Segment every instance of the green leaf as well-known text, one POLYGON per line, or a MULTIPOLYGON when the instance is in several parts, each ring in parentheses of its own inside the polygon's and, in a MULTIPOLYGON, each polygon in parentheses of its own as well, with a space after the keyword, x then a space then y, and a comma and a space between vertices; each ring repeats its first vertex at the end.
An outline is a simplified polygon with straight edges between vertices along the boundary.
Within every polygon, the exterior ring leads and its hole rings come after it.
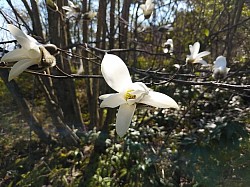
POLYGON ((126 175, 127 174, 127 170, 128 169, 124 168, 121 170, 120 178, 126 175))
POLYGON ((206 37, 208 37, 210 33, 211 32, 207 29, 204 29, 203 31, 206 37))

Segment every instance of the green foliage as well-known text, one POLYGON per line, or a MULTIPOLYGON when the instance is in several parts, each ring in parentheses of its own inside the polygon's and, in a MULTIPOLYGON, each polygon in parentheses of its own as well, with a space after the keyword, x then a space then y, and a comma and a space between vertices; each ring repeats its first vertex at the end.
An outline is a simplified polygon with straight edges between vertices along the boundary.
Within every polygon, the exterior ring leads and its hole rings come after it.
POLYGON ((203 131, 199 131, 190 135, 183 137, 181 143, 180 156, 179 160, 181 160, 180 165, 181 170, 188 174, 188 177, 192 178, 196 181, 203 186, 219 185, 223 185, 231 180, 237 180, 239 185, 243 186, 249 182, 249 178, 245 178, 246 173, 250 174, 249 172, 250 170, 245 167, 249 164, 247 158, 250 152, 249 151, 242 153, 242 147, 244 151, 246 149, 244 148, 248 143, 249 139, 249 135, 246 131, 244 125, 238 122, 218 122, 214 124, 216 127, 212 129, 206 129, 203 131), (239 165, 235 163, 242 163, 239 165))

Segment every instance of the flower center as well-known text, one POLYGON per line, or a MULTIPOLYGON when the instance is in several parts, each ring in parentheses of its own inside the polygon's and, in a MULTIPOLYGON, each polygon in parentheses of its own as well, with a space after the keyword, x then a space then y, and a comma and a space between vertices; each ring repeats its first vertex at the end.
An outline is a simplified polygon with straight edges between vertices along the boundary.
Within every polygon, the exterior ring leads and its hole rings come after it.
POLYGON ((192 58, 188 58, 187 63, 190 64, 194 63, 196 59, 192 58))
POLYGON ((135 90, 130 89, 132 90, 127 90, 124 95, 124 97, 126 101, 130 99, 136 99, 136 95, 129 93, 135 90))

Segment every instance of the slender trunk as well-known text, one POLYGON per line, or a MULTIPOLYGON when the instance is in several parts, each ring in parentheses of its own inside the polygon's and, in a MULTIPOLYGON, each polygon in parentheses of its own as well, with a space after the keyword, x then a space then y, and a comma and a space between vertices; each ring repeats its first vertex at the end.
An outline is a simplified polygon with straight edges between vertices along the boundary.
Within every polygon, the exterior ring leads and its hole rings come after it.
POLYGON ((41 22, 40 18, 40 14, 37 3, 39 1, 34 0, 30 0, 31 5, 32 9, 32 13, 31 17, 33 22, 33 30, 35 35, 40 36, 43 41, 44 36, 43 38, 43 31, 41 22))
MULTIPOLYGON (((110 32, 109 37, 109 48, 112 49, 115 47, 115 10, 116 0, 111 0, 110 3, 110 23, 109 28, 110 32)), ((106 117, 104 123, 103 128, 108 129, 108 125, 112 123, 115 117, 116 111, 116 109, 114 109, 108 108, 107 111, 106 117)), ((111 90, 110 88, 104 90, 107 90, 107 93, 111 92, 111 90)), ((103 92, 106 93, 106 91, 103 92)))
POLYGON ((226 48, 227 52, 227 56, 226 56, 229 61, 233 55, 232 56, 233 46, 233 42, 237 28, 238 28, 237 24, 240 20, 243 8, 243 7, 245 0, 235 0, 235 3, 232 15, 231 23, 229 23, 230 25, 228 26, 233 28, 231 29, 229 29, 227 36, 227 40, 226 38, 227 44, 226 48))
MULTIPOLYGON (((120 31, 119 36, 119 48, 122 49, 127 48, 128 42, 127 44, 128 31, 129 15, 129 11, 131 3, 131 0, 124 0, 121 14, 121 18, 119 22, 119 27, 120 31)), ((126 55, 125 53, 121 53, 120 56, 123 60, 124 59, 126 55)))
MULTIPOLYGON (((58 99, 58 103, 61 108, 63 112, 64 118, 64 122, 72 128, 76 128, 80 130, 84 130, 83 122, 80 109, 78 99, 77 101, 76 93, 75 84, 73 79, 58 79, 53 81, 56 93, 58 99)), ((58 47, 63 48, 67 47, 68 44, 67 39, 68 25, 61 19, 61 15, 57 12, 52 11, 48 8, 49 30, 51 41, 54 44, 58 47)), ((67 61, 67 57, 64 53, 57 56, 57 66, 65 72, 71 75, 71 69, 70 64, 68 59, 67 61)), ((63 10, 60 8, 64 5, 63 1, 58 0, 57 3, 59 10, 63 10)))
POLYGON ((116 0, 111 0, 110 3, 111 3, 110 8, 110 28, 109 43, 109 48, 112 49, 114 48, 115 44, 115 37, 114 39, 115 35, 115 10, 116 0))
MULTIPOLYGON (((93 79, 91 82, 91 98, 89 102, 90 106, 90 128, 92 128, 95 126, 99 129, 101 125, 102 121, 100 118, 99 107, 98 100, 100 88, 100 80, 98 79, 93 79)), ((106 17, 106 0, 100 0, 99 3, 98 17, 96 37, 97 44, 96 42, 96 47, 105 49, 106 28, 106 22, 104 21, 106 17), (103 42, 103 43, 101 42, 102 40, 103 42)), ((100 68, 98 65, 91 63, 90 65, 92 73, 96 74, 100 74, 100 68)), ((98 53, 96 53, 96 55, 101 55, 98 53)))

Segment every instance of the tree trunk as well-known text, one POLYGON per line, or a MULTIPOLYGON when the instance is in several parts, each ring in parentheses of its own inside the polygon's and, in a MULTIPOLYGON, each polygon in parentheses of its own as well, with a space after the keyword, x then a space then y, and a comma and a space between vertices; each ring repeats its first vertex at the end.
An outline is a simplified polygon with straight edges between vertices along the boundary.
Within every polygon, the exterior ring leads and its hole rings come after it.
MULTIPOLYGON (((233 44, 233 40, 235 36, 236 31, 238 27, 237 23, 239 23, 241 16, 243 8, 243 7, 245 0, 235 0, 235 3, 234 7, 232 11, 233 11, 231 15, 231 22, 228 27, 232 27, 232 28, 228 30, 228 32, 226 40, 227 43, 226 48, 227 55, 226 56, 229 61, 233 55, 232 56, 233 44)), ((229 64, 228 62, 228 66, 230 66, 229 64)))
MULTIPOLYGON (((90 101, 89 100, 90 118, 90 127, 91 129, 96 126, 98 130, 100 128, 102 124, 102 120, 100 118, 98 99, 100 90, 100 80, 98 79, 92 79, 90 85, 91 83, 91 87, 89 90, 90 95, 88 97, 90 101)), ((106 0, 100 0, 99 3, 97 28, 96 37, 96 42, 97 40, 96 46, 97 48, 101 48, 105 49, 106 29, 106 23, 103 18, 106 18, 106 7, 107 5, 106 0)), ((100 74, 100 67, 97 65, 92 63, 90 64, 89 62, 90 69, 91 67, 91 72, 95 74, 100 74)), ((100 55, 97 51, 95 55, 100 55)))
MULTIPOLYGON (((58 101, 58 104, 61 108, 63 112, 64 118, 64 122, 72 128, 76 128, 80 130, 84 130, 83 122, 80 109, 78 100, 76 96, 75 84, 73 79, 58 79, 53 81, 58 101)), ((51 43, 55 44, 57 47, 64 48, 68 46, 67 39, 68 41, 67 34, 68 30, 67 25, 61 18, 61 15, 57 12, 52 11, 48 8, 49 34, 50 32, 51 43)), ((71 75, 71 68, 68 60, 66 54, 61 54, 56 57, 57 62, 57 66, 65 72, 71 75)), ((60 11, 62 11, 63 1, 58 0, 57 5, 60 11)))
MULTIPOLYGON (((113 49, 115 46, 115 12, 116 0, 111 0, 110 3, 110 25, 109 31, 110 29, 109 40, 109 49, 113 49)), ((106 108, 107 112, 103 127, 108 129, 108 125, 112 123, 114 120, 116 112, 116 109, 106 108)), ((108 88, 104 90, 104 93, 108 93, 112 91, 109 87, 108 88), (107 92, 106 91, 107 89, 107 92)), ((105 82, 104 84, 106 84, 105 82)))
POLYGON ((37 1, 35 0, 30 0, 31 5, 32 9, 32 14, 31 16, 33 24, 33 30, 35 35, 40 36, 42 40, 44 39, 42 26, 40 18, 40 13, 38 8, 37 1))
MULTIPOLYGON (((128 45, 127 43, 128 31, 129 15, 129 11, 131 3, 131 0, 124 0, 122 9, 121 16, 122 19, 120 19, 119 24, 120 33, 119 36, 119 48, 122 49, 126 49, 128 45)), ((123 60, 127 54, 123 53, 119 55, 123 60)))

